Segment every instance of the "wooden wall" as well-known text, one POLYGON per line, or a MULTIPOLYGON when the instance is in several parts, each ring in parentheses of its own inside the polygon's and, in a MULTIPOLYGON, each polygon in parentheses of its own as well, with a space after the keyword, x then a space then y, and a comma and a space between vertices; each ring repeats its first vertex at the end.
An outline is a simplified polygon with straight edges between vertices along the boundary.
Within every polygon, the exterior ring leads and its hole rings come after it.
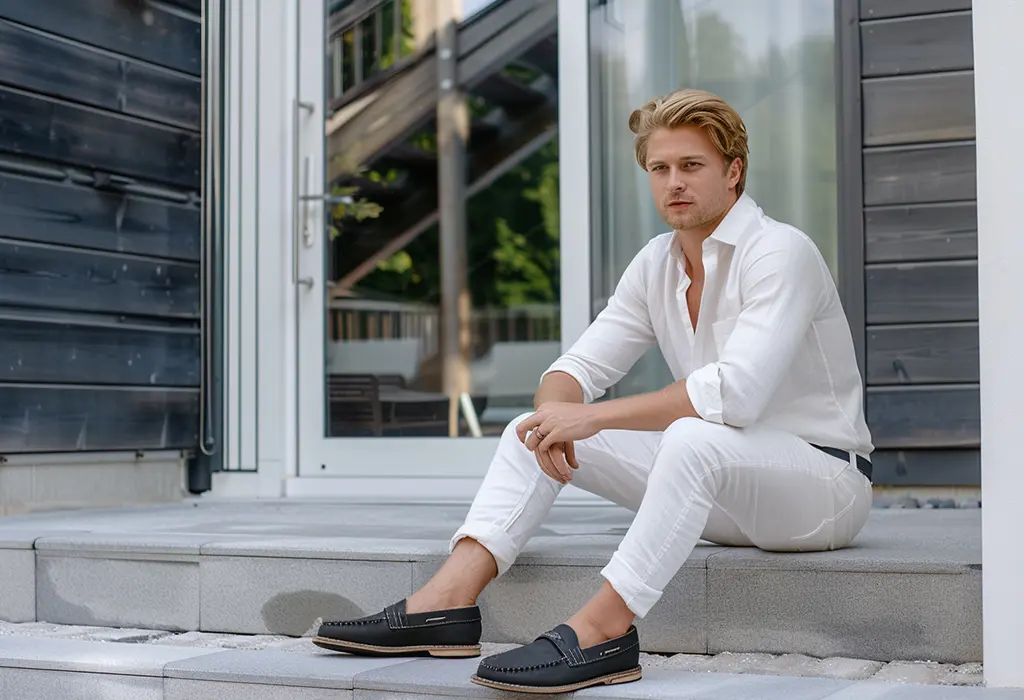
POLYGON ((199 318, 201 61, 200 0, 0 0, 0 453, 193 447, 197 442, 200 364, 199 318))
POLYGON ((876 482, 895 484, 979 484, 980 480, 978 448, 980 444, 978 339, 977 251, 972 28, 970 0, 861 0, 859 8, 863 200, 865 363, 868 420, 877 448, 875 459, 876 482))

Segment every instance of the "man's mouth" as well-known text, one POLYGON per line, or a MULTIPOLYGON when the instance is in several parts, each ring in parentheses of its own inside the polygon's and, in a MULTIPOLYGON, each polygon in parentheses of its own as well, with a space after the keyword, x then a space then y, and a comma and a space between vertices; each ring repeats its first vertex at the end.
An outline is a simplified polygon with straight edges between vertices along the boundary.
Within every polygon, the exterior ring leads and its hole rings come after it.
POLYGON ((668 203, 668 208, 679 209, 684 209, 689 207, 692 203, 692 202, 680 200, 673 200, 668 203))

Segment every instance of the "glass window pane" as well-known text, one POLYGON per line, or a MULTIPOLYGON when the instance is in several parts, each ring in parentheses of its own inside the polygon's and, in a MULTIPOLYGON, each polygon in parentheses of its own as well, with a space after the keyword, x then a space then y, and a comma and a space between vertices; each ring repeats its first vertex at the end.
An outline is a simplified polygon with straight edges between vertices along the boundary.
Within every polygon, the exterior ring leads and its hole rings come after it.
MULTIPOLYGON (((667 230, 652 201, 645 172, 636 164, 627 117, 651 98, 681 87, 701 88, 719 94, 742 115, 748 130, 751 149, 746 191, 771 217, 800 227, 816 242, 835 275, 837 241, 834 52, 834 0, 612 0, 591 12, 591 68, 597 82, 590 104, 597 136, 601 195, 594 207, 593 313, 602 310, 627 264, 648 240, 667 230)), ((643 358, 611 395, 630 394, 662 387, 673 379, 656 348, 643 358)))
POLYGON ((512 418, 531 408, 541 373, 560 355, 558 143, 540 117, 552 106, 542 100, 512 111, 501 108, 530 89, 537 72, 504 65, 493 68, 504 73, 496 90, 467 95, 469 134, 466 156, 466 182, 473 194, 466 199, 466 266, 462 272, 470 295, 459 320, 469 344, 469 411, 464 408, 456 425, 451 421, 443 377, 442 312, 447 307, 442 280, 441 232, 438 223, 439 151, 433 104, 426 114, 386 106, 394 99, 399 102, 414 66, 395 61, 396 24, 404 29, 400 44, 411 52, 415 39, 437 22, 430 3, 386 2, 377 14, 358 19, 358 34, 346 26, 340 33, 341 78, 348 93, 330 103, 325 126, 326 191, 336 198, 326 206, 325 269, 325 433, 326 437, 395 438, 473 434, 478 422, 482 435, 499 435, 512 418), (362 102, 360 119, 398 120, 408 137, 395 144, 383 139, 350 163, 352 143, 375 137, 373 130, 350 127, 362 120, 334 118, 343 110, 355 111, 352 85, 381 66, 390 65, 397 78, 366 87, 377 99, 362 102), (377 42, 377 16, 382 40, 377 42))

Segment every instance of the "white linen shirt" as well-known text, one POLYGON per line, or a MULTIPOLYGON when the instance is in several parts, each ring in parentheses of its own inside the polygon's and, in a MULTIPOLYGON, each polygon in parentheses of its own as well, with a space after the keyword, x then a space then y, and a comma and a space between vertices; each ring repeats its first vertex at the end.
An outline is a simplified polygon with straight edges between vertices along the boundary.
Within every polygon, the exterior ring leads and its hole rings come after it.
POLYGON ((691 282, 685 272, 683 255, 672 231, 653 238, 630 262, 607 305, 577 341, 544 374, 559 370, 577 379, 589 404, 622 378, 650 346, 657 343, 676 381, 683 380, 695 411, 705 420, 741 428, 755 423, 792 433, 814 444, 870 455, 873 448, 863 409, 863 391, 849 327, 831 274, 815 244, 802 231, 771 219, 744 193, 702 247, 705 281, 696 329, 692 327, 685 293, 691 282))

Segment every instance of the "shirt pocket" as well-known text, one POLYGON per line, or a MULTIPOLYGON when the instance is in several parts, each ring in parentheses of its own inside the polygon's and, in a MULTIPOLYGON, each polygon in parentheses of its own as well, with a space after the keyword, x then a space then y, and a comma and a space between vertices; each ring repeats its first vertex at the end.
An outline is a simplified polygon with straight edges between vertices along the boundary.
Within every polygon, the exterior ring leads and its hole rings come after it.
POLYGON ((712 324, 712 334, 717 356, 721 358, 728 340, 732 334, 738 319, 738 315, 736 316, 720 320, 712 324))

